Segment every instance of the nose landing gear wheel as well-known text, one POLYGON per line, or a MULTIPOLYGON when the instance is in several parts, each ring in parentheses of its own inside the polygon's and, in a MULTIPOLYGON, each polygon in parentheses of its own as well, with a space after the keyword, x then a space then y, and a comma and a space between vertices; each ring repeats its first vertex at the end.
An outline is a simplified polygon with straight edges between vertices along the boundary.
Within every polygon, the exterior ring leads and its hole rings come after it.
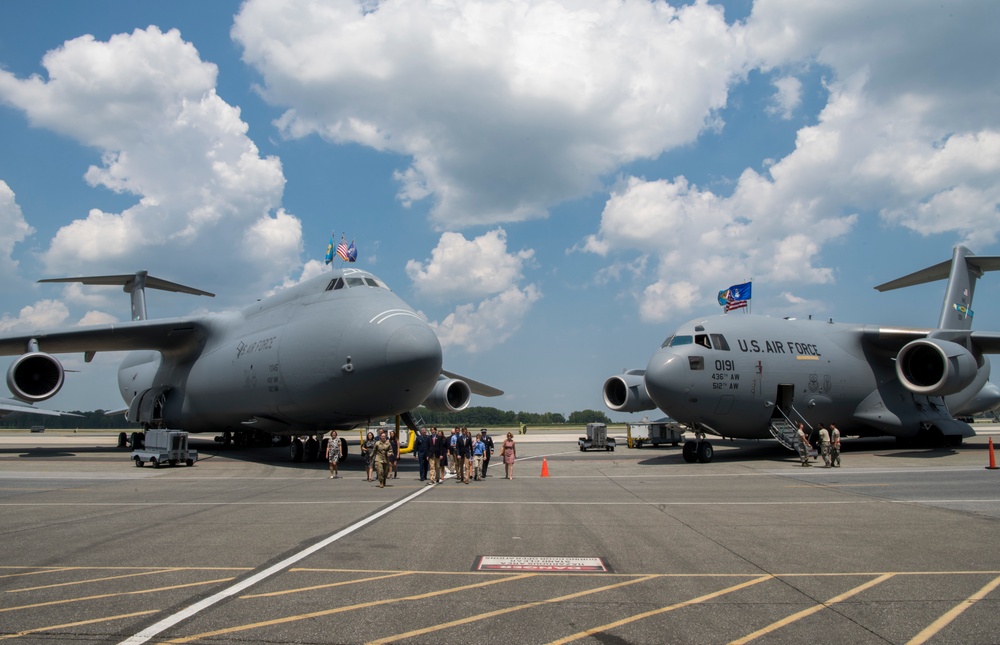
POLYGON ((697 453, 697 458, 700 463, 708 463, 712 461, 714 454, 714 449, 709 441, 703 441, 698 444, 697 453))
POLYGON ((698 444, 694 441, 686 441, 682 450, 682 455, 685 462, 689 463, 693 463, 697 460, 698 444))

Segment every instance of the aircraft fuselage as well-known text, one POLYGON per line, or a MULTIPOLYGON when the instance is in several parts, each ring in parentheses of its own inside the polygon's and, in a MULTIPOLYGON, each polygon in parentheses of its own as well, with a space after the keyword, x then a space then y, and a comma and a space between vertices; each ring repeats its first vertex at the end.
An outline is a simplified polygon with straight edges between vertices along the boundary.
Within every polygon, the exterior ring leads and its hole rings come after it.
POLYGON ((277 434, 293 434, 352 427, 372 418, 402 413, 420 405, 432 391, 442 368, 442 352, 435 333, 418 314, 370 274, 344 269, 343 277, 327 274, 282 291, 239 312, 208 315, 195 321, 201 340, 197 346, 172 351, 133 351, 119 367, 119 388, 134 421, 143 421, 142 414, 157 416, 164 426, 182 428, 192 432, 249 429, 258 429, 277 434), (150 397, 143 413, 142 396, 150 397))

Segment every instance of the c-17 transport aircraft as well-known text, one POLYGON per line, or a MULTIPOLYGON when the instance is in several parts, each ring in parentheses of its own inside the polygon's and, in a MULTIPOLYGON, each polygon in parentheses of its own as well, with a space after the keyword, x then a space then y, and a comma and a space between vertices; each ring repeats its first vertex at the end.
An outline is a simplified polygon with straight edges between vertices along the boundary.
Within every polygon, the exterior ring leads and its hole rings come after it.
MULTIPOLYGON (((52 354, 83 352, 88 363, 96 352, 130 350, 119 367, 118 384, 130 420, 147 428, 172 428, 195 432, 221 432, 244 439, 262 434, 292 437, 291 460, 315 459, 320 449, 315 436, 332 429, 348 429, 379 417, 400 415, 410 428, 415 426, 410 411, 422 404, 434 410, 455 411, 467 407, 472 393, 497 397, 503 391, 442 370, 442 347, 430 326, 377 277, 360 269, 342 268, 302 282, 252 304, 241 311, 151 320, 146 317, 145 288, 208 296, 213 294, 150 276, 144 271, 129 275, 49 279, 40 282, 78 282, 94 285, 122 285, 131 296, 132 320, 127 322, 36 331, 31 333, 0 336, 0 355, 20 355, 8 368, 7 384, 16 398, 29 403, 51 399, 63 386, 64 368, 52 354)), ((142 438, 133 433, 133 445, 142 438)))
POLYGON ((673 333, 652 356, 645 370, 632 370, 606 380, 602 389, 606 407, 618 412, 634 412, 658 408, 694 431, 697 440, 684 443, 684 460, 710 462, 715 451, 704 435, 749 439, 774 438, 791 448, 796 425, 801 422, 809 429, 819 423, 835 423, 844 435, 869 436, 890 435, 902 440, 937 439, 954 446, 975 433, 968 424, 955 418, 996 408, 1000 403, 1000 389, 989 382, 990 364, 987 354, 1000 352, 1000 333, 971 331, 973 294, 976 281, 985 272, 1000 269, 1000 257, 975 256, 964 246, 956 246, 952 259, 876 287, 880 292, 945 279, 949 280, 937 329, 924 329, 772 318, 758 315, 722 315, 690 321, 673 333))

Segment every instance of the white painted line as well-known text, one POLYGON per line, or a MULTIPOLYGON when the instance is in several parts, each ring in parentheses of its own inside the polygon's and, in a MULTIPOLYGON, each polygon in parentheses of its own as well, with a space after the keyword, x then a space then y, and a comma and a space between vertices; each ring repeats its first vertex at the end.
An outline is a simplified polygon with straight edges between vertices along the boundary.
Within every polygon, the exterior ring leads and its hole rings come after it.
POLYGON ((430 490, 434 487, 424 487, 419 490, 384 509, 336 533, 274 565, 168 617, 143 630, 137 634, 123 641, 121 645, 138 645, 146 642, 164 631, 227 598, 231 597, 281 571, 395 510, 430 490))

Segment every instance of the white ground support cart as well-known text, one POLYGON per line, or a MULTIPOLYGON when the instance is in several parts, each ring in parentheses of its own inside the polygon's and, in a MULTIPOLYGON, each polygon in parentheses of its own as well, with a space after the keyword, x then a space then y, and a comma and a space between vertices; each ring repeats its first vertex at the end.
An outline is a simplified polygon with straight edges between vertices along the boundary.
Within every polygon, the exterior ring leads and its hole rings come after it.
POLYGON ((669 418, 654 422, 645 419, 641 422, 627 424, 627 447, 639 449, 646 445, 658 446, 668 444, 672 446, 678 446, 683 439, 684 428, 677 422, 669 418))
POLYGON ((196 451, 188 449, 188 432, 179 430, 159 429, 150 429, 145 432, 144 448, 132 450, 131 457, 137 467, 141 467, 147 461, 156 468, 164 464, 175 465, 182 463, 192 467, 198 457, 196 451))
POLYGON ((616 443, 614 438, 608 438, 606 424, 602 423, 589 423, 587 426, 587 436, 579 439, 578 444, 581 451, 585 451, 591 449, 603 449, 607 451, 614 451, 616 443))

